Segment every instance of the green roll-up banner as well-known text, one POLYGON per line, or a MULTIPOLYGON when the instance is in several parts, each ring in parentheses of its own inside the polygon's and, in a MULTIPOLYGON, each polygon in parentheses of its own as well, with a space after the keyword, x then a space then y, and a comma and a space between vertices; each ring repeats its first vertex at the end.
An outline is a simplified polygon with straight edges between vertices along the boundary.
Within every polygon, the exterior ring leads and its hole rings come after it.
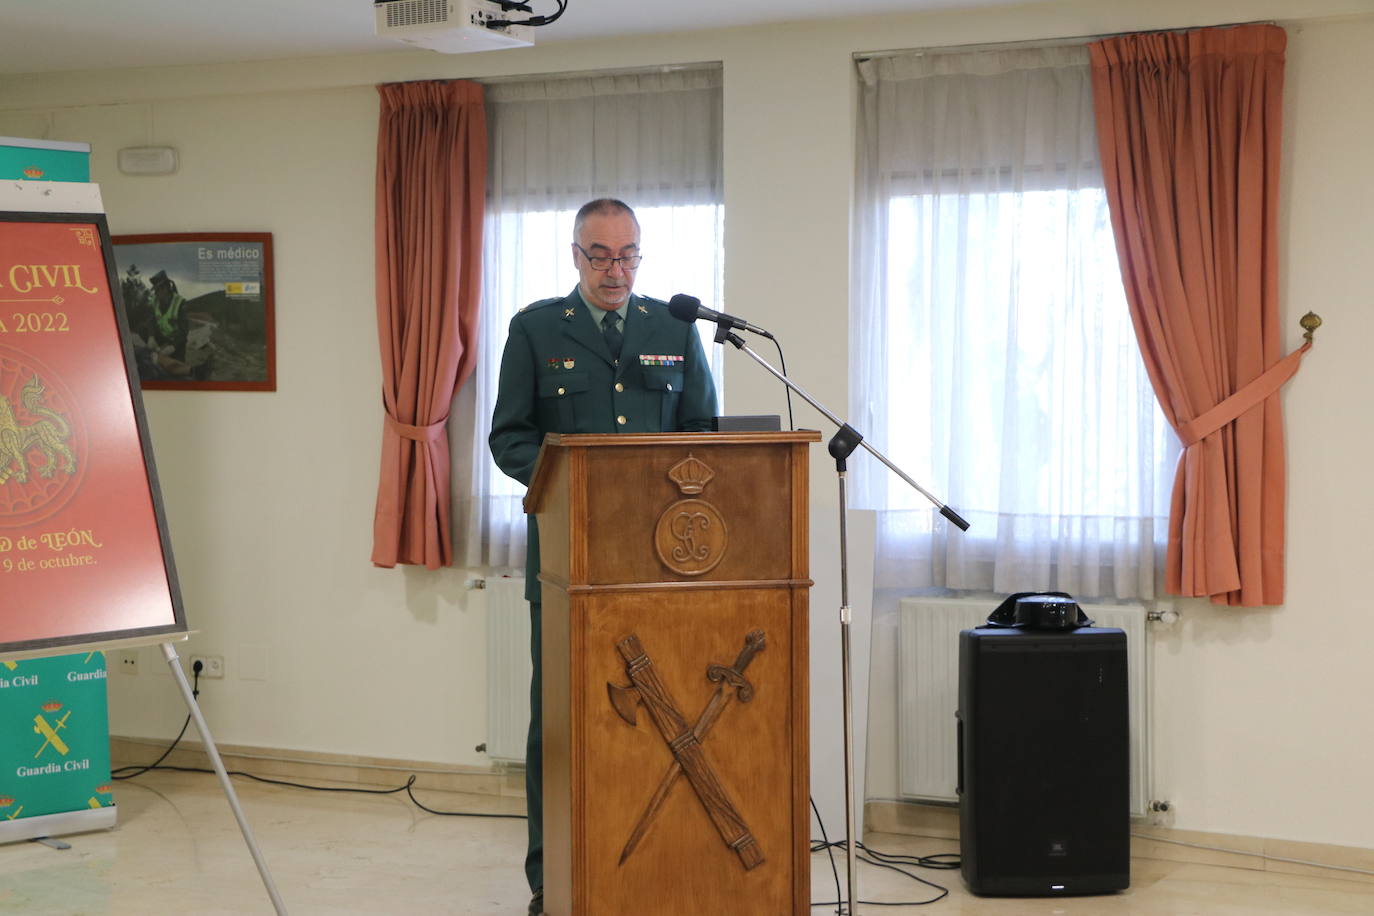
MULTIPOLYGON (((94 651, 83 654, 0 661, 0 819, 0 841, 32 836, 35 823, 18 823, 31 817, 56 822, 73 820, 52 816, 108 808, 113 805, 109 751, 105 660, 102 652, 94 651)), ((83 829, 114 825, 112 809, 106 817, 82 817, 83 829)))

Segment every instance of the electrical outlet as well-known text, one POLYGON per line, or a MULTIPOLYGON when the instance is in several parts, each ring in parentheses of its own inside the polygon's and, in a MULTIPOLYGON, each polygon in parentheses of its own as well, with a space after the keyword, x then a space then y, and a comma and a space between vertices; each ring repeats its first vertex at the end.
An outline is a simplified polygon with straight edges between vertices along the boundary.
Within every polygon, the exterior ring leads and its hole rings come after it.
POLYGON ((223 656, 210 655, 208 656, 191 656, 192 671, 196 662, 202 662, 201 678, 224 678, 224 663, 223 656))
POLYGON ((138 675, 138 649, 129 649, 111 653, 114 663, 113 667, 120 672, 130 675, 138 675))

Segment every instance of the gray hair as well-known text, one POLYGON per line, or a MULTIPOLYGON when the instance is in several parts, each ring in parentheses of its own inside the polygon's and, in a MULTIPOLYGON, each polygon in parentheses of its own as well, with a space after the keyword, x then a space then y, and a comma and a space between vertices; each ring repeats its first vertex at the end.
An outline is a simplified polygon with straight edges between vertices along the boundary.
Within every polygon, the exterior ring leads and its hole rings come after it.
POLYGON ((581 227, 586 219, 594 215, 610 215, 618 213, 624 213, 628 214, 638 230, 639 224, 632 207, 620 200, 611 198, 599 198, 584 204, 577 212, 574 223, 574 238, 579 237, 581 227))

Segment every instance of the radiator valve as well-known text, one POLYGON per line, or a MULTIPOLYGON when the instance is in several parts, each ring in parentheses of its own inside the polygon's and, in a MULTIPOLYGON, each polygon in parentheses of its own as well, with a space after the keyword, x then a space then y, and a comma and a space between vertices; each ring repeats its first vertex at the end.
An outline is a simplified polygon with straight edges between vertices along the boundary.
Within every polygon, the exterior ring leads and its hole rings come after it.
POLYGON ((1180 616, 1177 610, 1171 605, 1162 605, 1153 610, 1150 610, 1147 614, 1147 618, 1150 622, 1159 624, 1166 627, 1174 625, 1179 620, 1180 616))
POLYGON ((1163 827, 1172 825, 1174 817, 1174 807, 1169 800, 1151 800, 1148 805, 1148 817, 1150 825, 1163 827))

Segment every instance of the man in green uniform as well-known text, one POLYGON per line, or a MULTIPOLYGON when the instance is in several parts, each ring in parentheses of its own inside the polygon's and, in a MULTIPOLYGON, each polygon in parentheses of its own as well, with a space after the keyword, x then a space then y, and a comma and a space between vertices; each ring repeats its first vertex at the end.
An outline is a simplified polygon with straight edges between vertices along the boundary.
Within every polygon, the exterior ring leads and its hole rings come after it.
MULTIPOLYGON (((619 200, 599 199, 582 206, 575 219, 572 252, 579 274, 579 286, 566 297, 537 301, 518 312, 511 322, 502 361, 489 444, 497 465, 509 476, 527 485, 545 432, 588 433, 708 431, 717 408, 716 392, 695 326, 672 317, 664 302, 631 294, 640 259, 640 228, 631 208, 619 200)), ((538 535, 534 517, 530 516, 525 594, 530 603, 532 638, 531 720, 527 744, 527 794, 529 817, 529 843, 525 869, 533 894, 530 916, 541 914, 543 897, 542 816, 541 617, 538 535)))

